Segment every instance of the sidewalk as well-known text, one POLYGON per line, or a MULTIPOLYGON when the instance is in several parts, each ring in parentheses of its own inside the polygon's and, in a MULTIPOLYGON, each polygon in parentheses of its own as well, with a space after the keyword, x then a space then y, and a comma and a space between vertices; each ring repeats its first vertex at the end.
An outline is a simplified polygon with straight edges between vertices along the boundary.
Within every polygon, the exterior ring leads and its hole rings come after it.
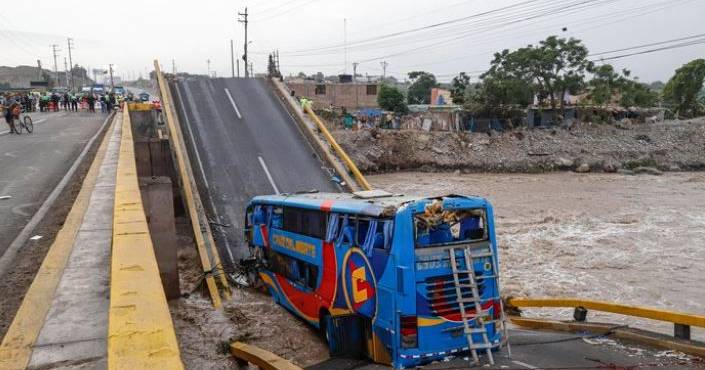
POLYGON ((105 368, 106 364, 110 276, 110 258, 112 234, 113 210, 118 153, 121 137, 121 125, 115 124, 109 140, 108 147, 99 172, 83 222, 77 233, 70 258, 61 279, 49 311, 32 352, 29 367, 44 367, 62 362, 62 368, 70 368, 70 363, 79 364, 83 370, 90 363, 90 367, 105 368))

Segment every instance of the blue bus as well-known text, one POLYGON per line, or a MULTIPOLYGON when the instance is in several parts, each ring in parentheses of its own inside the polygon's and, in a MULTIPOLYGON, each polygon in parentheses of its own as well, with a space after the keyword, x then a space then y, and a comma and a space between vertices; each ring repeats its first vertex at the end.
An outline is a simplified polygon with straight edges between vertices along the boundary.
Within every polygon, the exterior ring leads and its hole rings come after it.
POLYGON ((492 364, 492 351, 498 349, 506 339, 498 280, 497 254, 492 205, 483 198, 467 196, 411 197, 376 191, 352 193, 314 193, 259 196, 251 199, 246 212, 245 238, 257 264, 258 277, 276 302, 320 330, 327 341, 332 354, 363 354, 378 362, 400 368, 415 366, 462 353, 471 353, 477 362, 477 353, 486 354, 492 364))

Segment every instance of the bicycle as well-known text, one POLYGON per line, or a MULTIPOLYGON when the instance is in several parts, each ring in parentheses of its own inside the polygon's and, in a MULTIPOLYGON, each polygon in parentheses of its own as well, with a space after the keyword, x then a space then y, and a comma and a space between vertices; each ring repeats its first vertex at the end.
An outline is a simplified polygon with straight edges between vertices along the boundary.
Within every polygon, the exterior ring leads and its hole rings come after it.
POLYGON ((19 116, 14 118, 13 123, 16 134, 21 135, 23 127, 28 133, 33 133, 33 125, 32 118, 28 115, 27 115, 25 110, 22 110, 19 116))

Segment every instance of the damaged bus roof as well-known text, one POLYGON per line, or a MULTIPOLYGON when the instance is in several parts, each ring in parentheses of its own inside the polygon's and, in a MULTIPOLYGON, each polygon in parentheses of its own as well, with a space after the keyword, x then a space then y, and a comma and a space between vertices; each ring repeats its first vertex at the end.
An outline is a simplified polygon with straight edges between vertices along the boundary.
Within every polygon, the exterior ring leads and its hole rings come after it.
MULTIPOLYGON (((431 201, 437 199, 443 199, 443 209, 452 209, 486 207, 489 203, 486 199, 474 196, 467 196, 452 194, 437 196, 422 197, 388 193, 383 191, 373 190, 353 193, 323 193, 317 192, 260 196, 254 197, 250 203, 286 206, 293 206, 311 209, 321 209, 332 212, 341 213, 352 213, 375 217, 391 217, 402 206, 409 203, 420 201, 431 201)), ((421 202, 421 207, 428 202, 421 202)))

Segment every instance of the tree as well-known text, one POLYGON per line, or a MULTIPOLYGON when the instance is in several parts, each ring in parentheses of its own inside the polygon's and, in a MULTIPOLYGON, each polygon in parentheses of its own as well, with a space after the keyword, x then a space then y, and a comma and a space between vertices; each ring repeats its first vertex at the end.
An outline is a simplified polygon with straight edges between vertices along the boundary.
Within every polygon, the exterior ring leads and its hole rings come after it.
POLYGON ((595 105, 603 105, 613 102, 618 102, 621 106, 626 107, 636 106, 639 107, 652 107, 658 102, 658 93, 654 91, 647 85, 639 82, 637 78, 631 79, 631 72, 625 68, 620 73, 615 71, 613 66, 606 64, 597 67, 592 70, 593 77, 589 82, 590 92, 589 97, 595 105))
POLYGON ((659 94, 651 89, 648 85, 642 83, 637 80, 625 79, 621 87, 621 92, 620 105, 624 107, 654 107, 657 103, 659 99, 659 94))
POLYGON ((676 115, 684 117, 693 117, 703 113, 704 108, 698 98, 698 94, 702 91, 705 78, 705 59, 697 59, 688 63, 677 69, 674 76, 669 80, 664 89, 663 93, 664 101, 672 107, 676 115))
POLYGON ((408 73, 408 76, 412 82, 407 93, 407 100, 409 104, 430 104, 432 87, 433 88, 437 86, 437 82, 435 76, 430 73, 422 71, 416 71, 408 73))
POLYGON ((594 104, 602 106, 608 104, 619 90, 619 86, 623 77, 615 71, 613 65, 605 64, 593 69, 593 77, 588 84, 590 88, 589 98, 594 104))
POLYGON ((465 93, 467 88, 470 83, 470 78, 465 72, 461 72, 458 76, 454 77, 451 83, 451 93, 452 103, 462 105, 465 101, 465 93))
POLYGON ((496 74, 515 80, 530 82, 533 89, 542 104, 545 99, 550 99, 550 106, 555 109, 559 100, 563 111, 566 93, 577 94, 583 90, 585 75, 593 66, 592 62, 587 60, 588 51, 581 41, 573 38, 567 39, 550 36, 545 40, 541 41, 537 46, 529 45, 511 52, 507 50, 495 54, 494 60, 491 62, 490 75, 496 74))
POLYGON ((384 84, 381 84, 379 92, 377 98, 378 105, 383 109, 389 111, 393 111, 397 113, 408 113, 408 108, 405 101, 404 95, 398 88, 384 84))

